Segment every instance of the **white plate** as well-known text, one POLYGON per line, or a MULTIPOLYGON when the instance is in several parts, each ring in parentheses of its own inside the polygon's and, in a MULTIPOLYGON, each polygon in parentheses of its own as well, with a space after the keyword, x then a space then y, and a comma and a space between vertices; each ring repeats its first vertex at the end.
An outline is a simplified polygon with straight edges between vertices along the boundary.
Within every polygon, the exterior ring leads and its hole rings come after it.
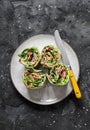
MULTIPOLYGON (((52 44, 52 45, 56 45, 55 42, 54 36, 50 35, 36 35, 38 36, 34 36, 24 42, 18 47, 13 56, 11 62, 11 68, 10 70, 12 81, 15 87, 20 94, 27 99, 32 102, 38 104, 46 105, 53 104, 62 100, 65 98, 71 93, 72 89, 70 82, 65 86, 63 87, 53 87, 53 86, 49 84, 48 83, 45 87, 38 90, 31 90, 26 88, 22 81, 22 74, 24 71, 24 66, 19 63, 18 61, 19 59, 18 54, 26 48, 28 48, 34 46, 38 47, 39 51, 41 52, 41 51, 44 46, 52 44)), ((65 41, 64 43, 66 51, 67 54, 70 61, 71 66, 74 72, 76 78, 78 81, 79 73, 79 64, 78 59, 75 52, 74 51, 65 41)))

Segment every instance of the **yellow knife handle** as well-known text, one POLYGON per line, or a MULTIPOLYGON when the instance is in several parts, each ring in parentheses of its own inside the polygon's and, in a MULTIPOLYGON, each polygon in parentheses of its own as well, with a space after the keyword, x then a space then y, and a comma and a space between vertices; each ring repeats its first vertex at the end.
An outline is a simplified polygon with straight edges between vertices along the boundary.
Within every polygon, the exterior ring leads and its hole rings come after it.
POLYGON ((73 71, 74 70, 69 70, 69 74, 71 83, 75 94, 76 98, 81 98, 82 96, 79 88, 75 77, 73 71))

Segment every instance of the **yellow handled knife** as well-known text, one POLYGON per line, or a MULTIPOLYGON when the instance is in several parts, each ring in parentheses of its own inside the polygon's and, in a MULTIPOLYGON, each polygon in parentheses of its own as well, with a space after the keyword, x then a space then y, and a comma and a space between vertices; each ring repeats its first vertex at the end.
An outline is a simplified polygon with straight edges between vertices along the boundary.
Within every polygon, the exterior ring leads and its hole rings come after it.
POLYGON ((74 73, 70 65, 69 59, 68 58, 63 44, 64 44, 62 41, 58 30, 56 30, 54 34, 55 34, 55 39, 57 47, 61 50, 62 55, 63 59, 63 63, 65 63, 69 69, 69 74, 71 83, 75 94, 76 98, 81 98, 82 96, 78 85, 76 79, 74 75, 74 73))

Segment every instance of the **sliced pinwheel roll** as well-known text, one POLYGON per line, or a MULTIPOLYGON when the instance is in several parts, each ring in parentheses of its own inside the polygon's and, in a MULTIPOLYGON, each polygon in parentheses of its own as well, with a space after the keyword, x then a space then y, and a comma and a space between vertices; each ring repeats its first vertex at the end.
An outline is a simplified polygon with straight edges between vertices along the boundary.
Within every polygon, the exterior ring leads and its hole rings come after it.
POLYGON ((23 75, 22 78, 24 83, 27 88, 32 89, 38 89, 43 87, 46 80, 46 75, 43 71, 42 73, 41 70, 34 70, 36 69, 32 70, 28 69, 26 70, 25 70, 23 75))
POLYGON ((28 48, 23 50, 18 56, 20 57, 19 62, 25 66, 27 68, 36 67, 38 64, 40 60, 40 54, 37 48, 35 47, 31 47, 33 48, 28 48))
POLYGON ((65 64, 61 63, 59 64, 58 64, 50 70, 50 74, 48 75, 47 76, 48 79, 51 84, 55 85, 62 86, 67 84, 69 80, 69 75, 68 70, 65 64))
POLYGON ((45 67, 51 68, 55 66, 59 60, 60 58, 60 53, 58 49, 52 45, 47 45, 49 46, 44 47, 41 54, 41 64, 45 67))

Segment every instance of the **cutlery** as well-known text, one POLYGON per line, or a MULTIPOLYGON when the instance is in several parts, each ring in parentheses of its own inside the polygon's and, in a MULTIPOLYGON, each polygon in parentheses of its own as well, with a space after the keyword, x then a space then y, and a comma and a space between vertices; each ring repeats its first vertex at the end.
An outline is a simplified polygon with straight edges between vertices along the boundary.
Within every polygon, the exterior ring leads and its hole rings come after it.
POLYGON ((67 55, 65 49, 64 44, 61 38, 58 30, 57 30, 54 32, 56 44, 57 46, 61 51, 63 63, 65 63, 67 65, 69 72, 70 79, 75 95, 77 99, 78 97, 78 99, 82 97, 80 90, 75 77, 74 73, 72 69, 67 55))

